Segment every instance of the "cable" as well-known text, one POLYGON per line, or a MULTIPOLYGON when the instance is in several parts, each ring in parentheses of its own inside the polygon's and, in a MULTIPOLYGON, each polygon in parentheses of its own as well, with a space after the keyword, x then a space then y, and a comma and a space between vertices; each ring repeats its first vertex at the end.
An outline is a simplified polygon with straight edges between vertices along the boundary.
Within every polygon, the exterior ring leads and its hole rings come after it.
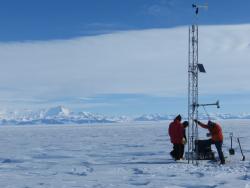
POLYGON ((205 106, 203 106, 203 108, 208 118, 208 120, 212 120, 211 119, 206 109, 205 110, 205 106))

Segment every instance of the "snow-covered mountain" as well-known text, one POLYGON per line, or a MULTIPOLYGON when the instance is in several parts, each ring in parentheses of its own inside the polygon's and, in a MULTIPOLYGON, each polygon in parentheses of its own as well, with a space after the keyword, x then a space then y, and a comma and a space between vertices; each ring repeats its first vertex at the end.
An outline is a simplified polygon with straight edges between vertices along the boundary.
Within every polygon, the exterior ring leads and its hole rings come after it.
MULTIPOLYGON (((173 120, 176 115, 170 114, 145 114, 141 116, 134 117, 122 116, 108 116, 87 112, 74 112, 63 106, 58 106, 47 109, 43 109, 35 112, 30 110, 26 111, 18 112, 17 111, 11 112, 2 111, 0 117, 0 125, 23 125, 28 124, 26 125, 47 124, 76 124, 97 123, 104 123, 127 122, 131 122, 136 121, 134 122, 149 121, 156 121, 173 120)), ((210 119, 216 120, 219 119, 250 119, 250 113, 236 114, 238 115, 227 113, 222 114, 209 114, 210 119)), ((199 119, 203 120, 207 120, 208 118, 207 114, 199 114, 199 119)), ((184 115, 183 119, 188 119, 184 115)))
POLYGON ((0 119, 0 124, 5 125, 22 125, 29 124, 27 125, 46 124, 74 124, 95 123, 104 123, 123 122, 128 120, 128 119, 122 116, 123 117, 110 117, 98 114, 96 114, 88 112, 80 112, 76 113, 63 106, 57 106, 47 109, 43 109, 36 112, 31 111, 25 112, 27 113, 21 112, 23 113, 17 112, 6 112, 1 114, 0 119))
MULTIPOLYGON (((227 113, 213 114, 214 113, 209 114, 209 118, 207 114, 200 113, 202 114, 199 114, 199 119, 204 120, 210 119, 212 120, 216 120, 225 119, 223 120, 230 119, 250 119, 250 113, 234 114, 227 113)), ((134 121, 157 121, 168 120, 172 120, 174 119, 176 115, 158 114, 146 114, 148 115, 143 115, 135 118, 134 121)), ((185 116, 183 116, 183 119, 187 119, 187 117, 185 116)))
POLYGON ((167 120, 171 120, 176 116, 174 115, 168 115, 164 114, 166 115, 160 114, 144 114, 144 115, 134 118, 135 121, 156 121, 167 120))
POLYGON ((46 117, 68 117, 70 114, 70 110, 62 106, 56 106, 58 107, 53 107, 47 110, 44 115, 46 117))

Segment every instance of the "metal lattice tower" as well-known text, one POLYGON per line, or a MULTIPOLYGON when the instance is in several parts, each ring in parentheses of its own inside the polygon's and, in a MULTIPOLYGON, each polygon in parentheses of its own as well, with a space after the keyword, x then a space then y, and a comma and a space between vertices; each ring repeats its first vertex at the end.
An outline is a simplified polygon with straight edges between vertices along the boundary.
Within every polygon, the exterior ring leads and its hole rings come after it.
POLYGON ((217 101, 214 103, 205 104, 201 104, 200 105, 198 95, 199 97, 199 91, 198 89, 199 83, 198 81, 199 73, 206 73, 205 69, 202 64, 199 63, 198 54, 198 41, 199 43, 198 36, 198 26, 199 25, 195 24, 190 27, 189 28, 189 33, 188 64, 188 119, 189 123, 188 132, 188 162, 192 161, 194 164, 194 160, 197 165, 198 163, 197 159, 198 155, 198 149, 196 144, 196 140, 198 140, 198 128, 197 124, 194 120, 198 120, 198 108, 202 106, 207 114, 209 120, 210 119, 209 115, 206 110, 204 106, 217 106, 217 108, 220 108, 219 101, 217 101))
POLYGON ((189 123, 188 132, 188 162, 191 158, 192 162, 195 157, 195 142, 198 138, 198 129, 197 125, 194 121, 194 119, 198 119, 198 72, 199 74, 198 65, 198 25, 192 25, 189 29, 189 49, 188 70, 188 119, 189 123))
MULTIPOLYGON (((189 45, 188 50, 188 119, 189 123, 188 132, 188 162, 192 161, 192 163, 194 163, 194 159, 196 159, 197 153, 196 155, 195 148, 195 140, 198 140, 198 129, 197 124, 193 121, 198 118, 198 111, 199 103, 198 98, 199 94, 198 85, 198 78, 199 72, 205 72, 205 70, 202 64, 199 64, 199 53, 198 46, 199 42, 198 37, 199 37, 198 32, 198 24, 193 24, 189 29, 189 39, 188 41, 189 45)), ((196 19, 198 17, 199 9, 200 8, 207 8, 207 5, 197 5, 193 4, 192 7, 195 8, 196 19)), ((196 162, 197 164, 197 160, 195 160, 196 162)))

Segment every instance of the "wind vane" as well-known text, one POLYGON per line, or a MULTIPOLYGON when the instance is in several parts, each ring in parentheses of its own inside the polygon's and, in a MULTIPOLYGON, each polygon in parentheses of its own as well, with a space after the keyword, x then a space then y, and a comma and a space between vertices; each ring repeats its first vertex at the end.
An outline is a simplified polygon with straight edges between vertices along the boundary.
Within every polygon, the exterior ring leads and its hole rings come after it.
POLYGON ((200 7, 201 8, 208 9, 208 4, 207 3, 203 5, 192 4, 192 7, 195 8, 195 14, 198 15, 200 7))

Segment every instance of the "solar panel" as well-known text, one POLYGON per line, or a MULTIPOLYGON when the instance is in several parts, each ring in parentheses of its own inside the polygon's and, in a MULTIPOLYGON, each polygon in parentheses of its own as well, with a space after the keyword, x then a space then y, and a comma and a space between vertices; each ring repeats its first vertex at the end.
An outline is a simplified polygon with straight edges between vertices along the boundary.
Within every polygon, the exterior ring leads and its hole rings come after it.
POLYGON ((204 64, 197 64, 198 66, 199 72, 204 73, 206 73, 205 69, 203 65, 204 64))

